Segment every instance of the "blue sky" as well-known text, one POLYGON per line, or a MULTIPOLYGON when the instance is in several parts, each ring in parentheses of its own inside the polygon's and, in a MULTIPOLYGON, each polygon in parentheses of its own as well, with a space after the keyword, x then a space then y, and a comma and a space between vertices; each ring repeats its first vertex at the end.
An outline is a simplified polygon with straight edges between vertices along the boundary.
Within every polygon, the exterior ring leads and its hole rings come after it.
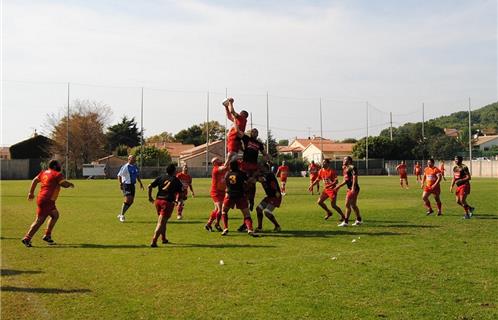
POLYGON ((63 113, 67 98, 66 83, 71 82, 71 99, 89 99, 108 104, 113 109, 112 125, 123 115, 140 117, 140 88, 144 87, 146 136, 164 131, 175 132, 206 119, 206 93, 210 92, 210 118, 224 123, 223 111, 219 104, 226 90, 236 98, 236 105, 252 112, 254 125, 265 131, 266 91, 269 95, 271 126, 277 139, 319 134, 319 98, 322 97, 325 136, 334 139, 365 136, 366 130, 365 101, 371 103, 369 132, 374 134, 387 125, 389 112, 393 112, 395 125, 421 120, 421 103, 426 103, 426 119, 466 109, 470 97, 475 108, 497 100, 497 1, 192 1, 19 1, 3 1, 2 20, 2 145, 9 145, 28 137, 34 129, 46 133, 46 115, 63 113))

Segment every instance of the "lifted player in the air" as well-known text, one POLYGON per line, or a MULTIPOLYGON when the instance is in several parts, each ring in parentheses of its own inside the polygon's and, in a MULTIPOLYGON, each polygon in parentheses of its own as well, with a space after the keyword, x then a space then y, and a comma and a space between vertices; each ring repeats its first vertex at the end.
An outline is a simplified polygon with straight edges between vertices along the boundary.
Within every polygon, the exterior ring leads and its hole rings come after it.
POLYGON ((240 114, 236 112, 233 105, 235 99, 231 98, 228 98, 222 103, 225 108, 227 117, 234 125, 230 129, 227 136, 227 158, 224 166, 228 166, 229 162, 236 159, 238 154, 242 147, 240 138, 239 134, 239 130, 243 132, 246 130, 247 119, 248 117, 248 112, 244 110, 240 112, 240 114))

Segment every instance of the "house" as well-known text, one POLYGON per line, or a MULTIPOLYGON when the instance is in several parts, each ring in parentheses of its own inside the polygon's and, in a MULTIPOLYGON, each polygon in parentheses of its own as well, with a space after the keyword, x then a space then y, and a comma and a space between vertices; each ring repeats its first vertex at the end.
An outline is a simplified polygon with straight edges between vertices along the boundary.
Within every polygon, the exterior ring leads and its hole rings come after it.
POLYGON ((313 161, 317 162, 322 160, 322 150, 323 152, 323 157, 330 159, 342 159, 343 157, 351 155, 355 144, 353 143, 337 143, 330 141, 316 142, 312 142, 302 151, 303 159, 309 162, 313 161))
POLYGON ((481 136, 477 137, 477 141, 473 144, 476 146, 481 150, 484 151, 490 150, 489 149, 494 146, 498 146, 498 135, 491 135, 487 136, 481 136))
POLYGON ((200 145, 181 152, 179 159, 179 165, 186 165, 189 167, 206 167, 206 160, 210 162, 213 157, 219 157, 223 162, 225 157, 225 145, 224 140, 218 140, 213 142, 210 142, 208 146, 205 144, 200 145), (207 156, 205 155, 209 152, 207 156))
POLYGON ((323 140, 323 143, 332 143, 332 140, 327 139, 313 136, 314 137, 302 138, 296 138, 287 146, 278 146, 277 149, 279 154, 291 155, 295 158, 303 158, 303 151, 312 143, 321 143, 323 140))
POLYGON ((177 142, 157 142, 148 144, 149 146, 153 146, 159 149, 166 149, 171 157, 173 163, 177 164, 178 166, 180 163, 180 156, 182 152, 186 151, 195 147, 193 144, 184 144, 177 142))
POLYGON ((9 147, 1 147, 0 150, 0 159, 4 160, 8 160, 11 159, 9 147))
POLYGON ((444 128, 444 132, 446 136, 457 138, 459 137, 459 131, 457 129, 451 128, 444 128))
POLYGON ((127 163, 127 157, 121 157, 114 155, 110 155, 96 160, 91 163, 94 164, 106 164, 107 167, 120 167, 126 163, 127 163))

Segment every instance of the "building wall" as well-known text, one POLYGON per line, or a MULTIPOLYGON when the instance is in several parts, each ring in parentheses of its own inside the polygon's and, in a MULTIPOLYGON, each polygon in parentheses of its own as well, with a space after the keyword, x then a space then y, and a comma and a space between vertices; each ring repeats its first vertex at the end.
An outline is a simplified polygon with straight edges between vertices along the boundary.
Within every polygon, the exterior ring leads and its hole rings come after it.
POLYGON ((0 160, 1 173, 0 180, 19 180, 30 179, 30 159, 16 159, 14 160, 0 160))
POLYGON ((479 149, 485 151, 483 150, 487 150, 493 146, 497 146, 498 144, 498 138, 488 141, 484 143, 479 146, 479 149))

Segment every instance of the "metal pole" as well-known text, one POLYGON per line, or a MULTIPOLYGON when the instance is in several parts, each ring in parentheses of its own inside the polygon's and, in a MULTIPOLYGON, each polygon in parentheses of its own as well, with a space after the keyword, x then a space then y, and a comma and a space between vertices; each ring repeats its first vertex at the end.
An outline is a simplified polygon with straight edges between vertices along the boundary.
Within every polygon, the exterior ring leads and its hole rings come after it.
POLYGON ((141 91, 141 143, 140 162, 140 174, 142 171, 143 166, 144 148, 144 138, 143 119, 143 115, 144 97, 144 89, 142 86, 141 91))
POLYGON ((65 158, 66 176, 68 178, 70 177, 69 170, 69 130, 70 110, 70 84, 68 81, 67 88, 67 110, 66 129, 66 154, 65 158))
POLYGON ((267 90, 266 97, 266 104, 267 122, 267 143, 266 150, 268 154, 270 154, 269 145, 270 132, 269 125, 269 97, 268 92, 267 90))
POLYGON ((471 99, 469 96, 468 113, 468 124, 469 136, 468 140, 469 146, 469 165, 470 165, 469 169, 472 174, 472 141, 471 122, 471 99))
POLYGON ((250 125, 251 131, 253 128, 253 119, 252 112, 250 112, 250 125))
POLYGON ((206 117, 207 121, 206 122, 206 176, 208 175, 209 171, 209 92, 207 92, 207 112, 206 117))
MULTIPOLYGON (((225 117, 225 130, 224 147, 224 161, 226 161, 227 157, 227 132, 228 120, 226 116, 225 117)), ((225 90, 225 98, 228 98, 228 92, 226 87, 225 90)))
POLYGON ((366 175, 368 175, 369 164, 368 161, 369 154, 368 153, 369 149, 368 148, 369 128, 369 109, 368 107, 369 105, 367 100, 366 105, 366 158, 365 156, 366 162, 366 175))
POLYGON ((392 112, 390 112, 390 139, 392 142, 393 138, 393 133, 392 129, 393 131, 392 124, 392 112))
POLYGON ((426 104, 422 103, 422 139, 424 142, 425 136, 424 128, 425 116, 425 105, 426 104))
POLYGON ((319 100, 319 104, 320 110, 319 108, 320 114, 320 130, 321 148, 321 161, 325 160, 324 159, 323 142, 323 125, 322 108, 322 103, 321 96, 319 100))

